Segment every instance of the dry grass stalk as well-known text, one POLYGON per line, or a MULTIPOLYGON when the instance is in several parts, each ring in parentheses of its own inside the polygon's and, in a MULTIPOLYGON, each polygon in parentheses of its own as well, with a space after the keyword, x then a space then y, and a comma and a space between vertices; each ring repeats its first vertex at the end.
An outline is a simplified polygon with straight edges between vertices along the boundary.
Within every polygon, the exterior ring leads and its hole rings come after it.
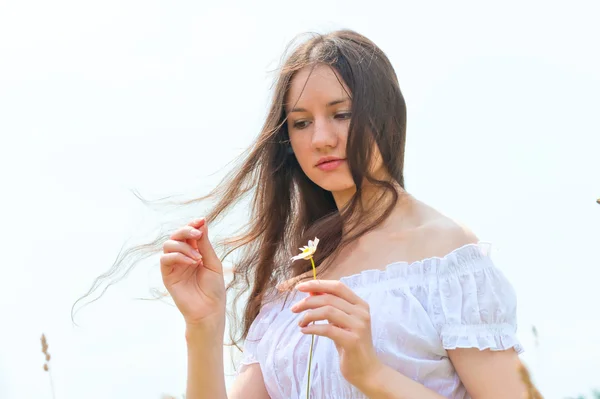
POLYGON ((523 382, 526 387, 526 390, 524 398, 527 399, 543 399, 543 397, 533 383, 529 372, 525 365, 519 361, 518 366, 518 370, 520 375, 523 382))
POLYGON ((50 371, 49 363, 51 359, 51 357, 48 351, 48 345, 47 340, 44 333, 43 335, 42 333, 41 340, 42 348, 42 352, 45 356, 45 362, 43 366, 44 371, 48 372, 50 381, 52 397, 55 398, 54 383, 53 385, 52 375, 50 371))

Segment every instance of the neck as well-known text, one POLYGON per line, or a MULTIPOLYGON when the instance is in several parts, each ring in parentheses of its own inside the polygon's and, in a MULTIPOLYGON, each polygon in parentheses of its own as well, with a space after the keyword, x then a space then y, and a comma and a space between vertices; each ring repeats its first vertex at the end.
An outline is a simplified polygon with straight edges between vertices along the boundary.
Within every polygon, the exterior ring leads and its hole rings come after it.
MULTIPOLYGON (((370 223, 376 220, 389 205, 393 197, 389 191, 373 185, 369 183, 365 183, 362 188, 361 193, 361 197, 362 207, 359 203, 355 211, 347 222, 344 227, 344 234, 356 227, 359 224, 370 223)), ((411 196, 401 187, 397 183, 393 182, 394 187, 399 196, 398 200, 388 218, 396 219, 410 212, 410 208, 412 201, 410 201, 411 196)), ((356 192, 356 188, 352 188, 342 192, 336 192, 332 193, 337 206, 339 210, 347 206, 356 192)))

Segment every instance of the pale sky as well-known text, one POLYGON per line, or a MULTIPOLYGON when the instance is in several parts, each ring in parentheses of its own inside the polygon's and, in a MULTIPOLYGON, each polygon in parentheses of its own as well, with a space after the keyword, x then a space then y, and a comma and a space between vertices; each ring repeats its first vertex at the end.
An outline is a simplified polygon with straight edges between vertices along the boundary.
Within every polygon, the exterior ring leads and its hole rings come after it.
MULTIPOLYGON (((218 181, 219 171, 257 136, 265 114, 274 70, 287 43, 302 32, 351 28, 374 40, 388 55, 396 69, 408 109, 405 182, 410 193, 470 227, 482 240, 493 243, 493 257, 514 285, 518 295, 519 336, 527 350, 523 356, 546 398, 561 398, 600 389, 600 316, 598 294, 600 256, 600 163, 596 154, 600 151, 600 98, 599 7, 597 2, 504 1, 495 3, 476 1, 377 1, 230 2, 218 7, 215 2, 106 0, 102 2, 5 0, 0 3, 0 149, 2 277, 0 281, 0 399, 51 398, 48 375, 44 371, 39 335, 47 334, 56 399, 105 398, 160 398, 162 393, 180 395, 185 391, 186 361, 183 320, 175 308, 159 302, 134 300, 161 285, 157 258, 144 263, 98 301, 80 311, 73 327, 70 317, 71 303, 87 290, 94 278, 108 269, 125 241, 142 242, 163 222, 201 216, 202 209, 167 212, 145 208, 130 192, 133 188, 150 199, 173 195, 188 198, 202 195, 218 181), (539 330, 539 347, 533 342, 532 324, 539 330)), ((239 225, 245 210, 239 208, 228 221, 239 225)))

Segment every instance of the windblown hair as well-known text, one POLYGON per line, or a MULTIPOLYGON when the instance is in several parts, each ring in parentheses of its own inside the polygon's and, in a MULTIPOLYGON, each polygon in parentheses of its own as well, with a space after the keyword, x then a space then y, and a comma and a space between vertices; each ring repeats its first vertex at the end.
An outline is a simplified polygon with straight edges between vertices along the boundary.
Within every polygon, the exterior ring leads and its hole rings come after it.
MULTIPOLYGON (((388 217, 400 197, 396 186, 404 187, 403 171, 406 128, 406 105, 394 70, 386 55, 369 39, 351 30, 342 30, 323 35, 315 35, 300 45, 284 60, 275 83, 270 109, 259 136, 246 154, 242 164, 206 196, 186 202, 187 204, 210 199, 217 201, 206 217, 208 225, 219 219, 243 197, 251 194, 251 212, 249 222, 240 235, 222 242, 224 259, 234 251, 241 253, 234 263, 232 280, 226 288, 235 290, 234 308, 241 296, 249 294, 241 320, 241 328, 229 330, 234 345, 246 338, 250 326, 258 314, 266 293, 273 290, 278 283, 311 270, 311 262, 303 261, 291 262, 290 258, 297 253, 297 249, 316 236, 321 240, 314 259, 317 265, 328 259, 319 269, 323 272, 341 249, 378 225, 388 217), (357 192, 343 209, 338 209, 331 193, 312 182, 304 173, 290 149, 285 107, 291 82, 297 72, 304 68, 313 68, 318 65, 326 65, 332 68, 347 87, 352 101, 346 155, 357 192), (379 214, 366 216, 362 196, 365 182, 381 187, 382 198, 388 199, 379 214), (373 157, 374 144, 379 148, 383 164, 392 179, 378 180, 368 173, 373 157)), ((99 281, 110 277, 125 259, 158 251, 168 236, 162 236, 152 243, 131 248, 118 258, 110 272, 98 278, 86 296, 96 289, 99 281)), ((234 311, 229 316, 238 324, 234 311)))

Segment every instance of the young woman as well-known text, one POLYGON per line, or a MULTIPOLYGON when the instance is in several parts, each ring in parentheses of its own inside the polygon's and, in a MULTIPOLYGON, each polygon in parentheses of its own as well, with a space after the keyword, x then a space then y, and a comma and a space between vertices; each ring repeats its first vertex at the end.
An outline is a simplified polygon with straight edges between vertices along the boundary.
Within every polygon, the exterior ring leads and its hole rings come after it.
POLYGON ((513 288, 491 261, 486 246, 471 232, 413 196, 405 190, 403 173, 407 109, 394 71, 386 55, 370 40, 350 30, 315 36, 297 48, 284 62, 276 85, 270 111, 261 133, 238 172, 212 193, 220 200, 209 215, 176 230, 164 244, 161 267, 164 283, 185 320, 188 355, 187 398, 284 399, 305 397, 311 335, 316 335, 311 370, 310 398, 520 398, 524 391, 517 374, 518 353, 522 350, 516 338, 516 300, 513 288), (223 344, 226 310, 226 290, 222 264, 209 239, 207 226, 246 193, 253 195, 251 220, 246 234, 228 243, 232 249, 242 249, 243 257, 235 264, 233 286, 250 290, 243 318, 244 353, 235 382, 227 395, 224 381, 223 344), (307 260, 290 261, 297 249, 316 237, 320 239, 315 255, 318 281, 312 280, 312 264, 307 260))

